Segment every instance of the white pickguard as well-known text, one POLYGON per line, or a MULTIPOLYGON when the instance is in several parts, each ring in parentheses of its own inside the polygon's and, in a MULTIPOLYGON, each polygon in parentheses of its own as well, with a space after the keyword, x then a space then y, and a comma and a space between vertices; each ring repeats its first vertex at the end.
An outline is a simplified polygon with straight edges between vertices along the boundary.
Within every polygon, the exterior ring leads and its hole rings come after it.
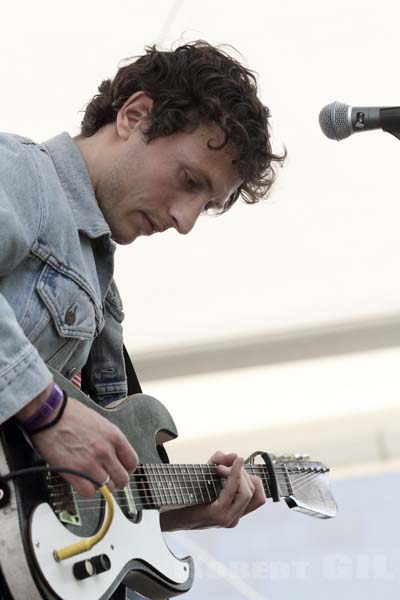
POLYGON ((89 551, 57 563, 53 556, 53 551, 83 539, 64 528, 48 504, 43 503, 33 511, 30 527, 32 549, 41 572, 54 592, 64 600, 76 600, 80 598, 87 600, 98 600, 102 598, 129 560, 136 559, 146 562, 175 583, 185 583, 190 575, 187 564, 174 556, 165 543, 159 524, 159 514, 157 510, 143 510, 141 522, 135 524, 127 519, 114 500, 114 517, 109 530, 105 537, 89 551), (74 563, 86 559, 91 558, 100 554, 106 554, 111 562, 110 570, 81 581, 75 579, 72 569, 74 563))

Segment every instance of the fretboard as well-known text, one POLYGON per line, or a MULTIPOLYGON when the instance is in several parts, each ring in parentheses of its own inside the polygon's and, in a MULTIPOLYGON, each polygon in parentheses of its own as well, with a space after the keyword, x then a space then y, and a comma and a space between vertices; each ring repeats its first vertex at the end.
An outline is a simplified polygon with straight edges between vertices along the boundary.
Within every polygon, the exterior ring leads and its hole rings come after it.
MULTIPOLYGON (((223 488, 225 480, 218 475, 216 467, 205 464, 142 464, 132 477, 137 493, 139 492, 141 497, 141 508, 159 508, 169 506, 184 506, 210 503, 217 499, 223 488)), ((261 481, 267 498, 271 497, 269 477, 267 469, 264 465, 245 464, 246 473, 258 476, 261 481)), ((276 472, 279 492, 281 497, 289 495, 291 490, 287 470, 281 466, 276 472)))
MULTIPOLYGON (((138 510, 168 507, 178 507, 203 504, 208 504, 217 499, 223 488, 226 480, 218 475, 216 466, 204 464, 174 464, 157 463, 153 464, 141 464, 135 472, 131 475, 129 484, 123 489, 114 490, 113 495, 120 508, 125 512, 135 514, 138 510)), ((95 498, 79 498, 71 486, 59 475, 49 474, 48 479, 48 487, 54 510, 59 513, 67 511, 74 515, 78 509, 81 511, 89 506, 96 507, 96 499, 101 500, 101 495, 97 491, 95 498)), ((274 467, 277 480, 278 493, 280 497, 289 496, 292 492, 289 474, 286 466, 282 463, 274 467)), ((272 498, 269 474, 266 465, 246 464, 244 467, 247 473, 257 476, 261 481, 267 498, 272 498)))

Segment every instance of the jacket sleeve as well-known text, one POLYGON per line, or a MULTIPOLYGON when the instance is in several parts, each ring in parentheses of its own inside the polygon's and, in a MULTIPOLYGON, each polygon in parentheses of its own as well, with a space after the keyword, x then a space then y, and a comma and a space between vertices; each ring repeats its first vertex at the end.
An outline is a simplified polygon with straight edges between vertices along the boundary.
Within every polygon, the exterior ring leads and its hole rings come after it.
POLYGON ((35 348, 26 337, 16 318, 14 311, 1 292, 2 282, 29 254, 31 246, 39 234, 45 218, 43 194, 40 187, 40 179, 29 146, 22 144, 12 136, 3 133, 0 137, 0 424, 12 416, 48 386, 52 377, 46 365, 35 348))

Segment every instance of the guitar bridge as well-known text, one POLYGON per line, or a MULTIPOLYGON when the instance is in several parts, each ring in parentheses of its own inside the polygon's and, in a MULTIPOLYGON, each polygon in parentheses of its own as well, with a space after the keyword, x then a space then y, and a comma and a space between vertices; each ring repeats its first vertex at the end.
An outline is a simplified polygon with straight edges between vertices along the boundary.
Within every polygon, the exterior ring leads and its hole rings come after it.
POLYGON ((47 484, 49 495, 50 503, 60 522, 70 525, 79 526, 83 526, 72 487, 59 475, 51 473, 47 473, 47 484))

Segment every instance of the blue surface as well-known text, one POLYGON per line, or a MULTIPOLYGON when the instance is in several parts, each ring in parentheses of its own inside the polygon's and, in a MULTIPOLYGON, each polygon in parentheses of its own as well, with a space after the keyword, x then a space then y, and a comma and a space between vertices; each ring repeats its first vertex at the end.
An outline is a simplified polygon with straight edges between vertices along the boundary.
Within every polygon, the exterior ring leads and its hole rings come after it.
POLYGON ((381 475, 338 481, 333 486, 334 494, 339 506, 339 513, 334 519, 323 521, 289 510, 284 503, 275 504, 269 503, 258 511, 244 518, 237 528, 231 530, 215 529, 193 532, 180 532, 166 535, 168 544, 178 556, 193 554, 198 571, 193 588, 184 598, 188 600, 203 600, 207 596, 221 600, 258 599, 285 600, 293 597, 297 599, 352 600, 384 600, 398 597, 400 580, 399 517, 397 507, 400 496, 400 472, 381 475), (239 575, 239 583, 232 577, 232 573, 239 575))

